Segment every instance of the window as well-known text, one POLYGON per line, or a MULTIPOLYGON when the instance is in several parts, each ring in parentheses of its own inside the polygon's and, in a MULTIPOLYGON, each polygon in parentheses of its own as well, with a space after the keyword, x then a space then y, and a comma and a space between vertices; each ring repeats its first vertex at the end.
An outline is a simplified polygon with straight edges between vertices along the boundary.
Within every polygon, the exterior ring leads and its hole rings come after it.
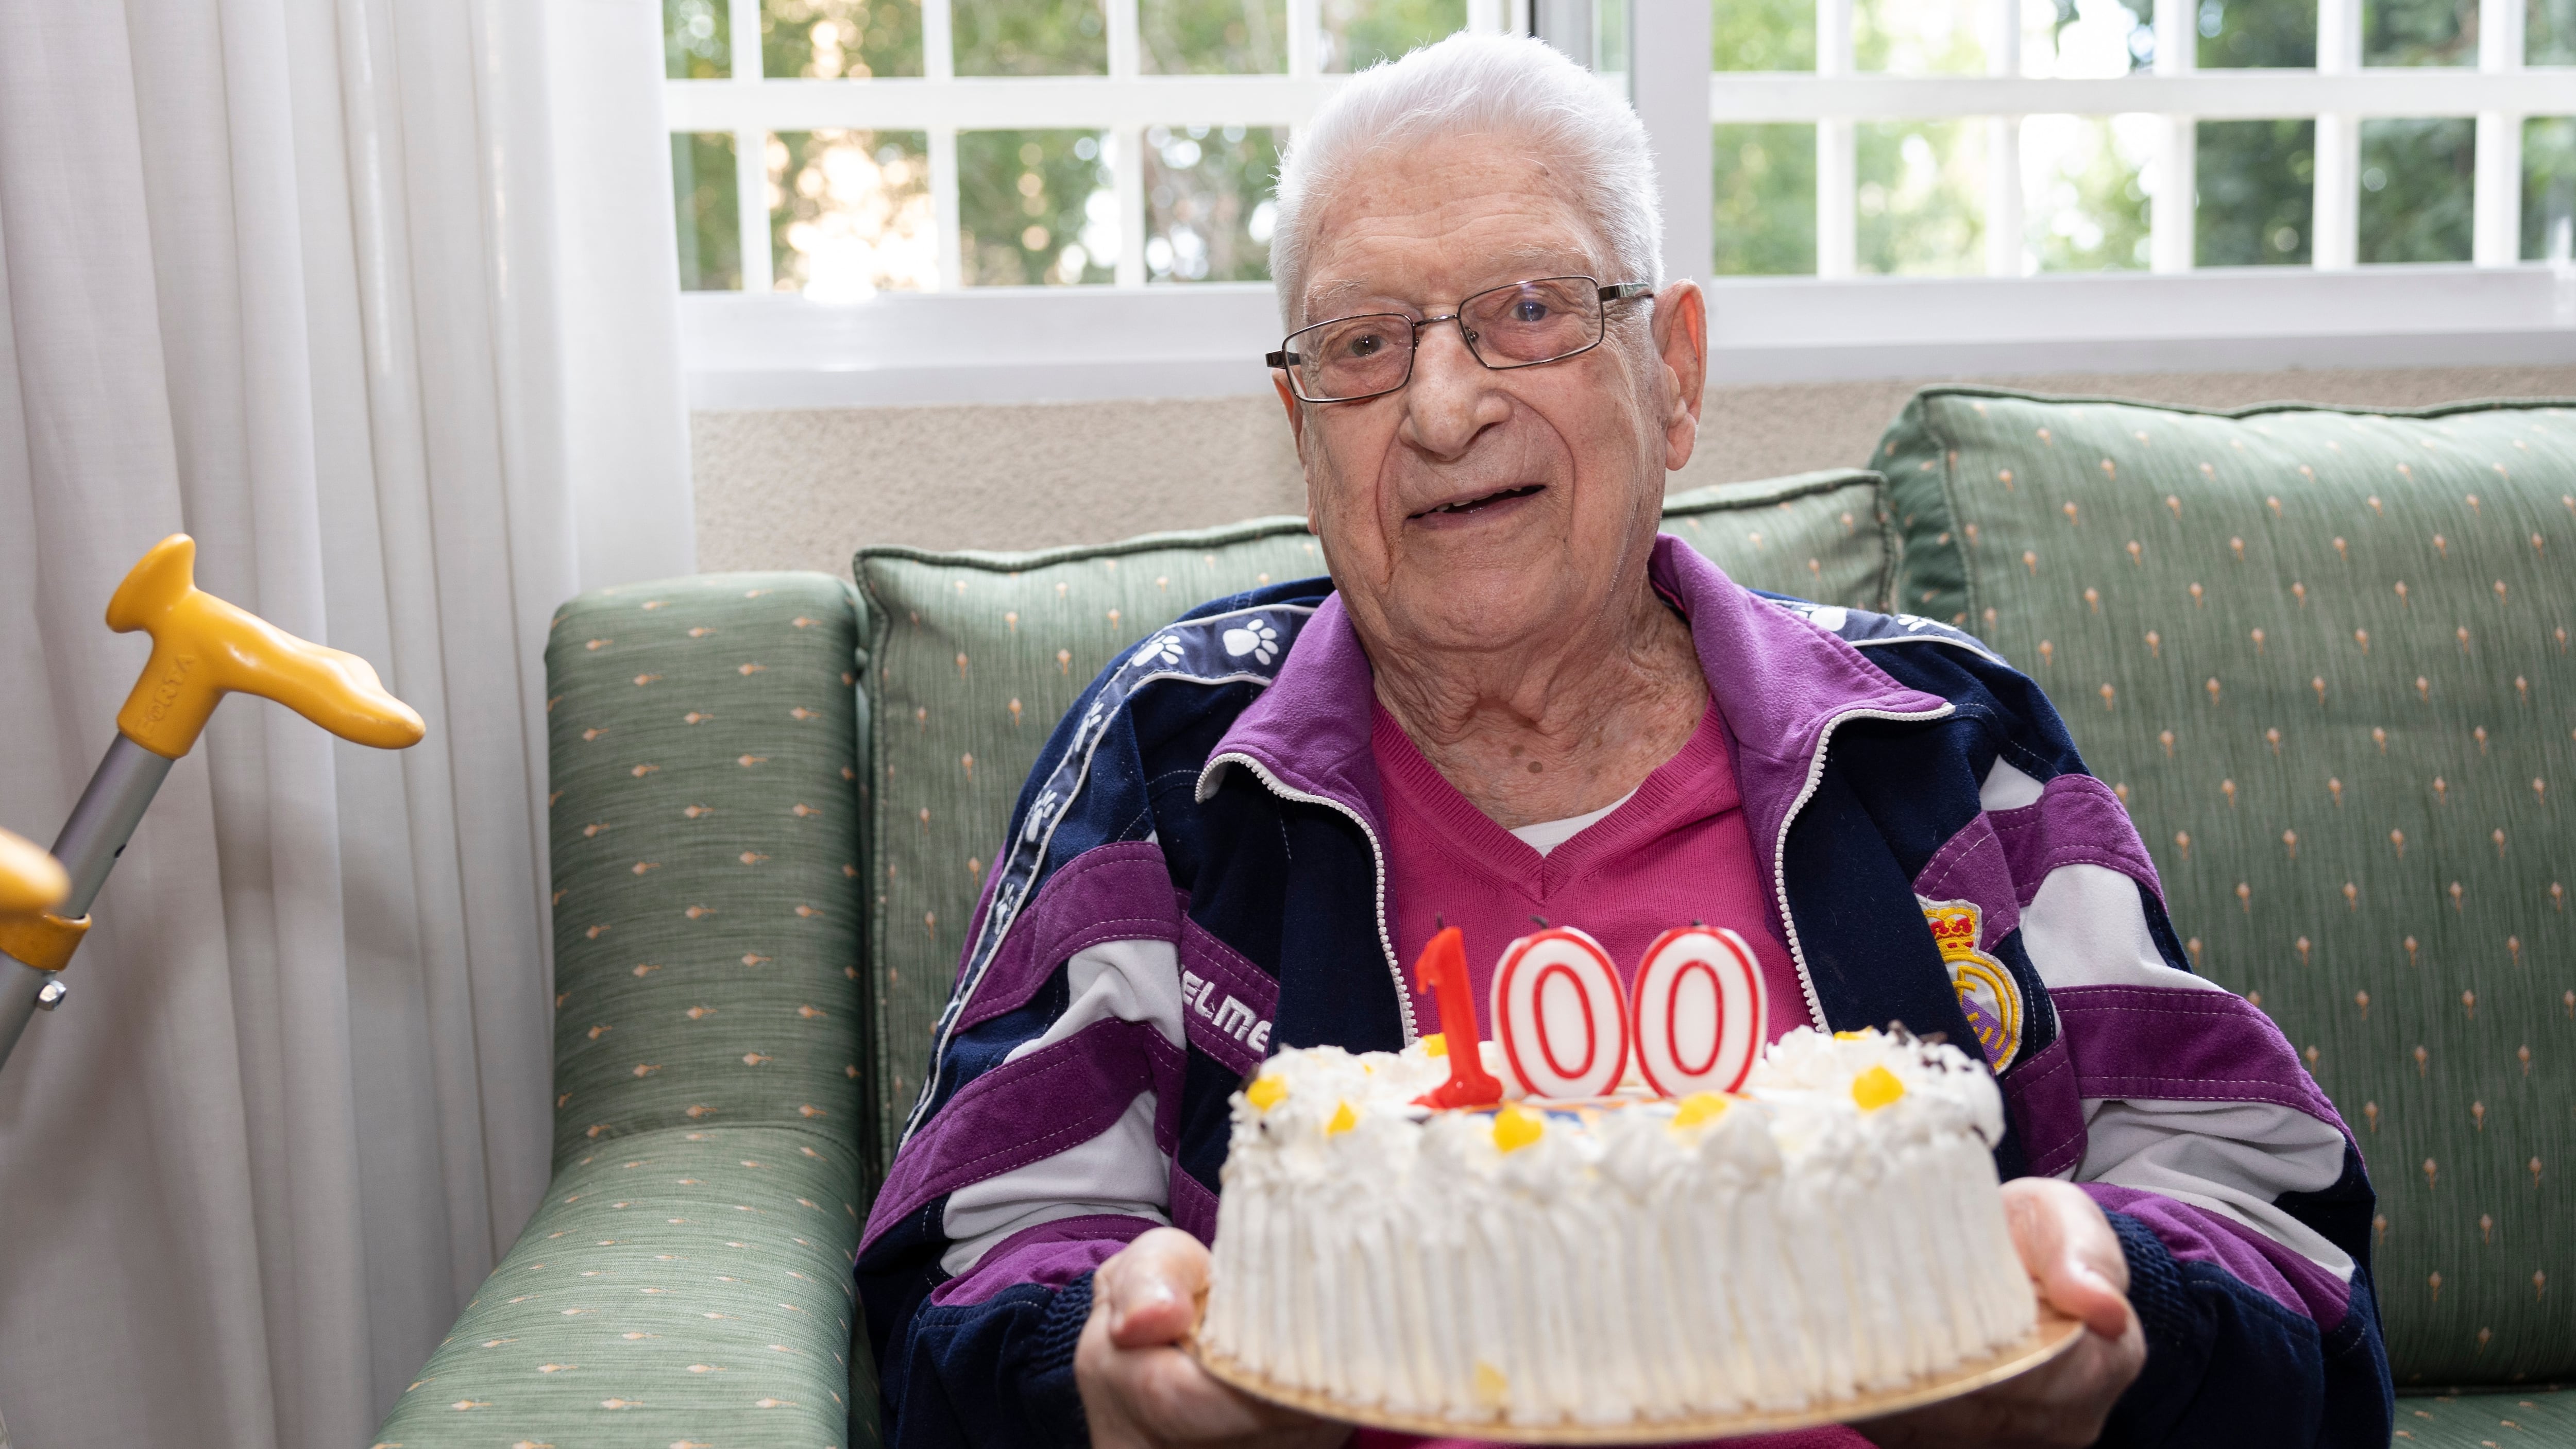
MULTIPOLYGON (((1456 30, 1536 30, 1638 100, 1663 156, 1707 157, 1663 179, 1679 270, 1719 279, 1718 375, 1968 370, 1981 344, 2352 334, 2356 310, 2401 318, 2381 332, 2449 334, 2461 361, 2559 361, 2576 346, 2530 332, 2576 321, 2576 0, 1306 0, 664 0, 667 106, 689 365, 698 405, 1257 390, 1276 323, 1266 291, 1272 183, 1290 133, 1348 72, 1456 30), (2081 278, 2164 273, 2154 300, 2081 278), (2479 277, 2378 269, 2389 263, 2476 265, 2479 277), (1994 283, 2052 286, 2044 309, 1994 283), (1675 127, 1705 125, 1706 151, 1675 127)), ((2138 365, 2274 365, 2251 353, 2176 343, 2138 365)), ((2270 353, 2288 361, 2352 361, 2327 344, 2270 353)), ((2008 366, 2056 366, 2026 345, 2008 366)), ((2442 361, 2440 345, 2389 360, 2442 361)))
POLYGON ((1510 6, 1471 0, 664 0, 666 71, 685 290, 799 293, 821 301, 860 301, 880 291, 1266 280, 1271 191, 1288 128, 1319 105, 1332 76, 1365 67, 1462 28, 1503 29, 1510 6), (730 163, 732 192, 716 183, 730 163))
POLYGON ((1860 275, 2192 269, 2196 267, 2551 260, 2551 215, 2565 215, 2565 112, 2576 110, 2569 0, 1713 0, 1715 270, 1860 275))

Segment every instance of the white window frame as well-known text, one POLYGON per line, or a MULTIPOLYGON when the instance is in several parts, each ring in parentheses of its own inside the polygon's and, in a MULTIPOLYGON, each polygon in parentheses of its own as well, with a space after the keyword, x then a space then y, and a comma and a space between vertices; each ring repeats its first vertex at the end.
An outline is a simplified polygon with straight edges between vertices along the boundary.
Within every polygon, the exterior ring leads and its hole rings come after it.
MULTIPOLYGON (((1851 0, 1817 0, 1818 69, 1810 73, 1710 73, 1707 0, 1630 0, 1631 88, 1662 165, 1667 275, 1700 277, 1712 296, 1712 379, 1719 383, 2053 371, 2254 370, 2327 366, 2576 364, 2576 266, 2519 261, 2523 119, 2576 113, 2576 67, 2524 67, 2521 0, 2482 0, 2477 68, 2363 68, 2360 0, 2320 0, 2317 69, 2197 71, 2193 0, 2154 0, 2154 72, 2101 80, 2019 76, 2019 0, 1985 0, 1988 76, 1905 76, 1853 70, 1851 0), (2148 272, 2022 276, 2018 120, 2046 113, 2159 115, 2148 272), (1989 129, 1986 276, 1897 279, 1856 274, 1854 122, 1983 118, 1989 129), (2317 118, 2313 267, 2196 268, 2192 265, 2193 135, 2199 119, 2317 118), (2476 118, 2473 262, 2457 266, 2355 266, 2360 121, 2390 116, 2476 118), (1818 148, 1818 272, 1812 277, 1710 278, 1711 125, 1722 122, 1815 122, 1818 148)), ((729 0, 733 78, 663 83, 666 129, 734 135, 745 288, 741 293, 689 293, 681 299, 683 357, 693 407, 738 408, 1225 395, 1267 390, 1259 358, 1281 330, 1267 284, 1145 284, 1142 136, 1149 125, 1298 126, 1341 84, 1316 70, 1317 0, 1288 0, 1287 73, 1275 76, 1142 75, 1137 0, 1105 0, 1109 74, 1095 78, 963 78, 953 75, 949 0, 922 0, 926 76, 848 81, 759 78, 759 0, 729 0), (835 128, 926 132, 942 289, 833 306, 771 291, 764 146, 769 132, 835 128), (978 128, 1087 128, 1109 134, 1124 236, 1113 287, 960 288, 956 133, 978 128)), ((1531 0, 1469 0, 1470 30, 1525 30, 1531 0)))

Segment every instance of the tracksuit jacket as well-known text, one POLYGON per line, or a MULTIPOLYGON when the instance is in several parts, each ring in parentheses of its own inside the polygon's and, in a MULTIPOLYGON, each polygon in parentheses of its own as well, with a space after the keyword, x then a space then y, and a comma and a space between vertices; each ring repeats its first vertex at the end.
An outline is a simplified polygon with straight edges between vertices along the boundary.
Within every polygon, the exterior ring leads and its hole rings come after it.
MULTIPOLYGON (((1982 1046, 2008 1104, 1998 1170, 2073 1180, 2106 1210, 2124 1248, 2150 1354, 2102 1442, 2126 1445, 2386 1445, 2394 1402, 2368 1266, 2373 1196, 2353 1137, 2269 1017, 2187 969, 2151 861, 2114 792, 2089 774, 2042 691, 1968 635, 1921 618, 1875 614, 1750 592, 1668 535, 1652 554, 1653 585, 1688 621, 1732 758, 1771 909, 1817 1021, 1836 1030, 1889 1024, 1982 1046)), ((1231 1093, 1271 1050, 1311 1045, 1400 1050, 1419 1029, 1393 944, 1395 911, 1439 906, 1387 899, 1382 789, 1370 750, 1372 668, 1327 579, 1277 585, 1205 605, 1112 662, 1059 723, 1023 790, 973 923, 920 1097, 867 1223, 855 1272, 880 1369, 889 1443, 903 1446, 1085 1443, 1071 1364, 1098 1263, 1153 1226, 1213 1236, 1231 1093)))

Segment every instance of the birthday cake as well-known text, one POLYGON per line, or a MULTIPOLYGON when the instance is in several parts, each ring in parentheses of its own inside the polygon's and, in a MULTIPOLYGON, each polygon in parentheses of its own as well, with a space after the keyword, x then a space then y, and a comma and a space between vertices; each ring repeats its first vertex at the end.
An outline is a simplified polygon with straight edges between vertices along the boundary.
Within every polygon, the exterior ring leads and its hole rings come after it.
POLYGON ((1486 1071, 1513 1078, 1519 1099, 1474 1108, 1428 1104, 1465 1074, 1433 1040, 1393 1053, 1352 1054, 1330 1046, 1281 1052, 1235 1097, 1208 1299, 1198 1332, 1201 1352, 1263 1382, 1349 1407, 1462 1425, 1634 1425, 1821 1408, 1922 1382, 2006 1349, 2032 1334, 2037 1305, 2006 1224, 1990 1149, 2003 1130, 1999 1094, 1987 1073, 1956 1048, 1874 1031, 1828 1035, 1800 1027, 1749 1062, 1740 1090, 1658 1096, 1641 1083, 1583 1102, 1533 1097, 1496 1042, 1477 1055, 1486 1071))

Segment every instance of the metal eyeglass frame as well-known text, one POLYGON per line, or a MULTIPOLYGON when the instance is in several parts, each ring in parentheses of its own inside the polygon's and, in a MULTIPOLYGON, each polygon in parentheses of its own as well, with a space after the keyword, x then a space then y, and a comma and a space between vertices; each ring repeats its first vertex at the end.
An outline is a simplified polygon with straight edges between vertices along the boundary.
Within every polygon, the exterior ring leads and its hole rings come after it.
POLYGON ((1266 365, 1287 375, 1293 395, 1302 403, 1321 404, 1363 401, 1392 394, 1409 385, 1422 330, 1444 323, 1459 322, 1461 337, 1472 357, 1488 370, 1505 371, 1548 365, 1575 357, 1598 347, 1606 336, 1609 304, 1651 294, 1652 283, 1636 282, 1603 285, 1590 276, 1577 275, 1531 278, 1488 288, 1463 298, 1452 313, 1416 319, 1402 313, 1364 313, 1329 319, 1288 333, 1280 349, 1264 356, 1266 365), (1476 335, 1464 326, 1462 317, 1469 304, 1482 297, 1549 281, 1578 281, 1593 284, 1600 309, 1594 338, 1583 346, 1552 357, 1526 362, 1494 364, 1476 348, 1476 335), (1295 342, 1299 336, 1373 315, 1394 318, 1407 322, 1413 330, 1404 377, 1393 386, 1376 392, 1329 398, 1309 398, 1299 385, 1295 342))

